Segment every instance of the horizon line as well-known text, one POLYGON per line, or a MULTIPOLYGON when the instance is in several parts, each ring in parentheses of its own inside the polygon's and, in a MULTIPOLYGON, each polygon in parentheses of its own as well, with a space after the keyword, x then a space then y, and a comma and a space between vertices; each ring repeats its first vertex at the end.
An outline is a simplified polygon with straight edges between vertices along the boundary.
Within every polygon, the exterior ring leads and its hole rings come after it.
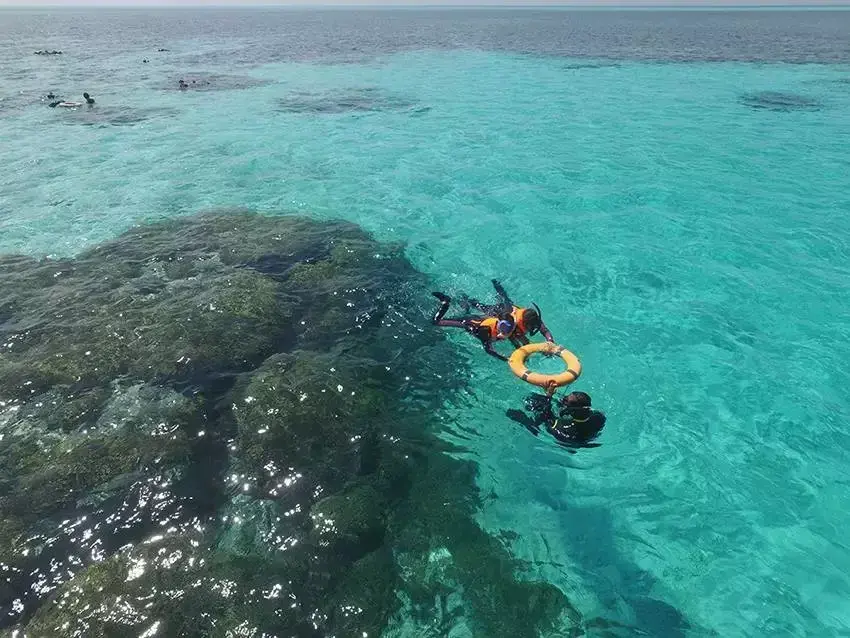
POLYGON ((719 3, 710 1, 684 4, 676 1, 645 4, 609 4, 569 3, 530 3, 519 0, 508 0, 504 2, 485 1, 453 4, 450 0, 418 4, 413 0, 392 1, 378 4, 366 2, 324 2, 316 5, 308 0, 295 0, 291 2, 219 2, 204 4, 189 2, 162 0, 136 4, 113 4, 107 1, 84 2, 45 4, 5 4, 0 1, 0 9, 23 9, 27 10, 77 8, 98 8, 123 9, 156 8, 160 9, 177 8, 212 9, 219 8, 291 8, 320 9, 335 8, 384 9, 404 8, 423 9, 435 8, 446 9, 505 8, 607 10, 647 10, 668 9, 691 10, 697 9, 730 10, 763 9, 792 10, 839 10, 850 9, 850 0, 837 0, 838 4, 803 4, 774 2, 738 4, 719 3))

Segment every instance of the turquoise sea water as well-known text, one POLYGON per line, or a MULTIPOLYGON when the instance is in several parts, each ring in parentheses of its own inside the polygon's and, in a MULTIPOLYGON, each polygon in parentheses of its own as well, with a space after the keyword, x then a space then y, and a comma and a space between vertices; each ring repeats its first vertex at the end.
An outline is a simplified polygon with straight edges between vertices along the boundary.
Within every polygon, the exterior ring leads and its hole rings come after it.
MULTIPOLYGON (((84 46, 98 13, 3 13, 5 74, 0 113, 0 252, 68 256, 142 221, 228 206, 351 220, 385 240, 403 240, 410 260, 447 293, 490 294, 489 279, 497 276, 516 300, 537 303, 557 340, 579 354, 585 370, 578 384, 609 417, 599 448, 572 455, 513 426, 504 416, 529 390, 461 333, 454 340, 471 362, 475 382, 468 398, 434 415, 479 467, 478 482, 487 498, 480 520, 489 530, 514 532, 511 548, 539 575, 560 587, 582 613, 636 626, 647 635, 840 636, 850 632, 850 554, 844 531, 850 522, 846 470, 850 439, 850 309, 850 55, 846 48, 812 56, 794 27, 820 42, 817 20, 709 14, 706 20, 663 17, 656 54, 623 45, 653 19, 610 17, 609 41, 619 43, 614 58, 544 49, 527 20, 515 20, 528 45, 490 46, 450 31, 451 15, 432 18, 440 46, 428 41, 422 19, 387 12, 359 15, 354 37, 339 26, 347 14, 303 13, 292 23, 271 12, 281 29, 239 30, 249 12, 201 14, 193 28, 191 14, 125 21, 135 27, 84 46), (754 24, 764 42, 784 42, 788 53, 707 55, 701 29, 722 19, 733 25, 754 24), (94 110, 49 109, 39 97, 51 90, 72 98, 86 89, 98 99, 94 110), (308 20, 316 39, 339 45, 325 55, 296 20, 308 20), (181 76, 210 84, 181 93, 174 87, 181 76), (381 51, 383 31, 406 44, 381 51), (40 48, 64 49, 62 57, 32 56, 40 48), (286 34, 305 48, 284 54, 286 34)), ((494 43, 512 22, 482 12, 480 30, 494 43)), ((475 12, 463 15, 464 30, 476 31, 475 12)), ((848 14, 834 14, 825 24, 848 24, 848 14)), ((430 307, 421 308, 421 325, 427 329, 430 307)))

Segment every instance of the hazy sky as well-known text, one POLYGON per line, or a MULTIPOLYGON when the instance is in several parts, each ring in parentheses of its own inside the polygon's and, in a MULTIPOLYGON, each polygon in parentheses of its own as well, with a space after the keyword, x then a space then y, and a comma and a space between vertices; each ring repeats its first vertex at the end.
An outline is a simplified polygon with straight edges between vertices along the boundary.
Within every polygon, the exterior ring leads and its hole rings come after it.
POLYGON ((453 6, 486 5, 538 5, 603 6, 646 6, 650 5, 701 6, 739 6, 772 5, 794 6, 809 5, 850 7, 850 0, 0 0, 0 6, 69 6, 80 5, 119 6, 178 6, 182 5, 203 6, 229 5, 238 6, 265 5, 445 5, 453 6))

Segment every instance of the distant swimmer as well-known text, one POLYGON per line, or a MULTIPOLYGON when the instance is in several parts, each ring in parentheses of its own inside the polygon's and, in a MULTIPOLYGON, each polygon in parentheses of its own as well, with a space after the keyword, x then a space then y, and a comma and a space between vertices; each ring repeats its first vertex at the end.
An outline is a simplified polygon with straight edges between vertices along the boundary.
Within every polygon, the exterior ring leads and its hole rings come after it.
POLYGON ((83 94, 86 104, 90 105, 90 106, 95 104, 95 101, 87 92, 83 93, 83 94))
POLYGON ((61 55, 63 51, 51 50, 40 50, 33 53, 36 55, 61 55))
POLYGON ((478 339, 482 344, 485 351, 492 356, 506 362, 508 358, 500 354, 493 349, 493 342, 509 339, 516 327, 514 320, 510 313, 504 313, 494 316, 477 316, 473 315, 447 318, 445 316, 451 304, 451 298, 440 292, 431 293, 441 302, 439 307, 432 320, 433 325, 445 327, 457 327, 462 328, 478 339))
POLYGON ((145 58, 144 60, 143 58, 143 63, 149 63, 149 60, 145 58))
POLYGON ((179 85, 178 85, 180 90, 185 90, 189 88, 189 85, 182 79, 179 80, 179 85))
POLYGON ((509 409, 505 414, 514 421, 522 425, 535 435, 539 434, 540 426, 544 425, 547 431, 560 445, 573 448, 580 447, 596 447, 592 442, 605 426, 606 418, 603 413, 592 409, 590 396, 586 393, 578 391, 564 396, 558 403, 558 415, 553 411, 551 396, 534 394, 528 396, 525 401, 526 409, 533 413, 531 417, 519 410, 509 409))

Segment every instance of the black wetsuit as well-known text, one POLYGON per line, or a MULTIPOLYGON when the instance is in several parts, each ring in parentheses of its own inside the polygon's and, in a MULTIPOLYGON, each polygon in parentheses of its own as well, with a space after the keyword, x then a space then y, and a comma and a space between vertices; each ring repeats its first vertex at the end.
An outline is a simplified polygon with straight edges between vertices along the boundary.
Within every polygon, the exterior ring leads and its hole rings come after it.
POLYGON ((440 300, 440 305, 432 319, 432 324, 445 327, 458 327, 467 331, 479 340, 487 353, 503 361, 507 361, 507 357, 500 354, 493 349, 493 340, 491 336, 490 331, 482 322, 489 317, 471 315, 455 317, 445 317, 451 303, 451 298, 441 293, 436 292, 432 294, 440 300))
POLYGON ((478 309, 486 315, 493 316, 510 313, 515 306, 498 280, 491 280, 501 303, 495 304, 485 304, 476 299, 465 296, 461 297, 460 302, 467 310, 471 307, 478 309))
POLYGON ((545 425, 547 431, 561 445, 572 448, 581 447, 596 447, 591 441, 596 438, 605 425, 606 418, 603 413, 589 408, 580 409, 561 407, 557 416, 552 407, 551 398, 545 395, 533 394, 526 398, 526 407, 534 416, 532 417, 522 411, 514 409, 507 410, 506 415, 514 421, 522 425, 536 436, 540 433, 540 426, 545 425))
POLYGON ((606 416, 601 411, 587 410, 587 415, 581 418, 562 409, 561 414, 548 428, 549 433, 560 443, 573 447, 582 447, 586 446, 599 435, 606 422, 606 416))
MULTIPOLYGON (((499 304, 485 304, 477 299, 463 296, 460 300, 467 310, 472 306, 489 316, 497 316, 505 314, 512 314, 513 310, 517 307, 498 280, 492 278, 491 282, 498 296, 499 300, 499 304)), ((510 340, 514 347, 519 347, 528 344, 529 340, 527 335, 518 330, 510 336, 510 340)), ((541 319, 539 330, 546 340, 553 341, 553 337, 541 319)))

